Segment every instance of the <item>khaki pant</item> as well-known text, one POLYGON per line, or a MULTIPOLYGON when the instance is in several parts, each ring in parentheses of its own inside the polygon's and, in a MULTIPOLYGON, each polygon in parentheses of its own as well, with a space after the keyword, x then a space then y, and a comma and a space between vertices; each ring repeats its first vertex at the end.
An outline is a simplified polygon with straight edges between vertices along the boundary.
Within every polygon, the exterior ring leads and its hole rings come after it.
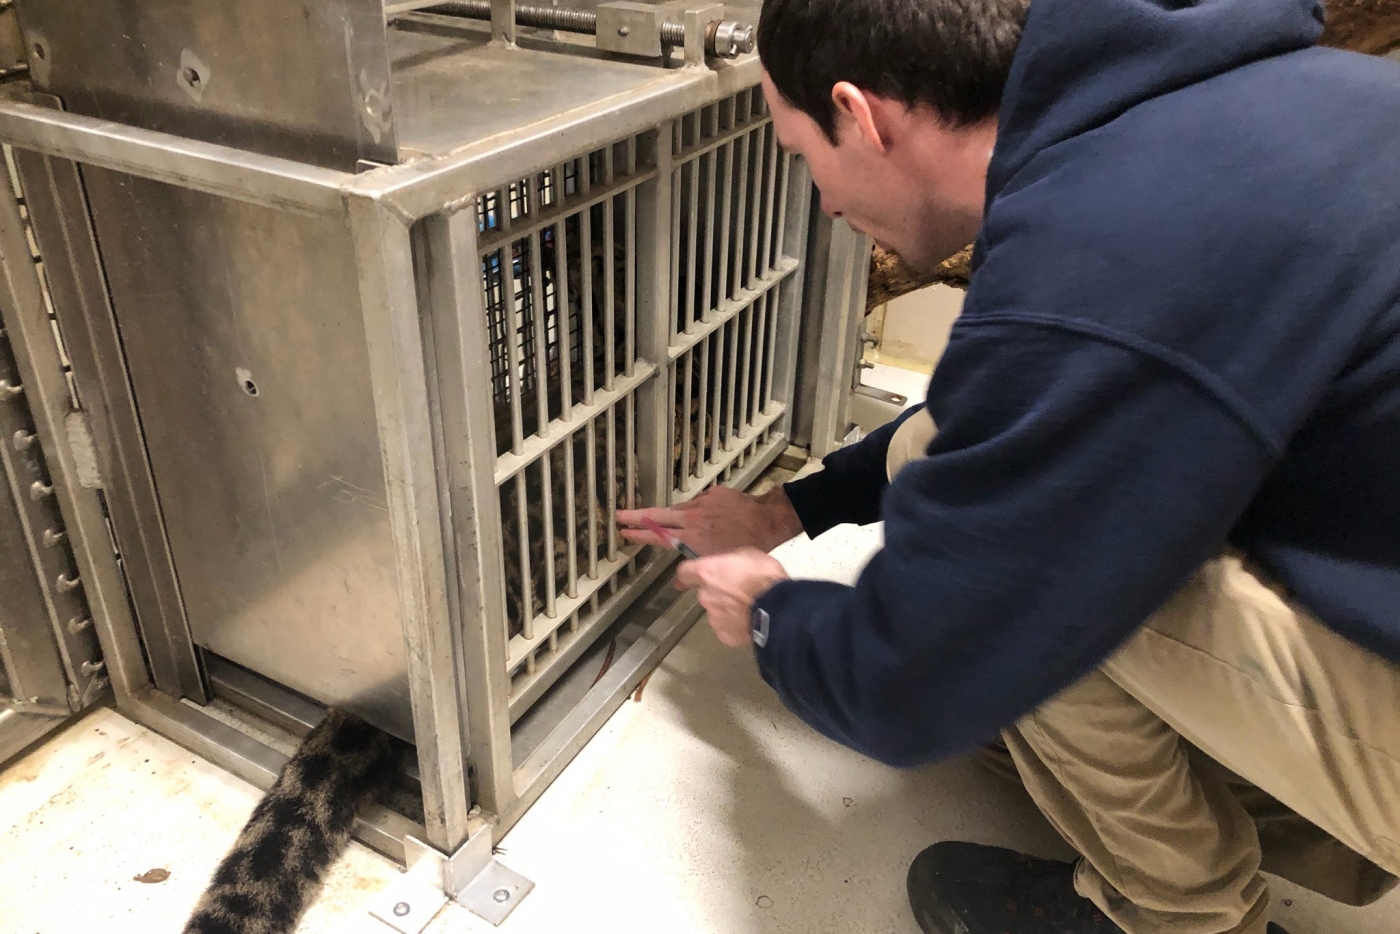
MULTIPOLYGON (((1013 766, 1040 809, 1082 857, 1076 869, 1076 888, 1130 934, 1265 934, 1269 893, 1260 871, 1272 872, 1345 903, 1366 905, 1394 887, 1400 868, 1400 668, 1335 634, 1270 586, 1233 554, 1210 561, 1101 667, 1006 730, 988 757, 1013 766)), ((910 457, 922 456, 934 427, 926 415, 906 421, 891 443, 890 476, 910 457)))

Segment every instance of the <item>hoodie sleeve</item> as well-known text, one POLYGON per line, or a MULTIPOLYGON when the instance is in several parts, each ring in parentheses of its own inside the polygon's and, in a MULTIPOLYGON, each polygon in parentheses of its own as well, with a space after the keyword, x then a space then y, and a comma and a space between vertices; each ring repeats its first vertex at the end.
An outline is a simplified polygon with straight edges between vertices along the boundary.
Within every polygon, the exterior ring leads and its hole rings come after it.
POLYGON ((968 751, 1095 667, 1218 550, 1276 456, 1275 444, 1251 428, 1250 412, 1156 348, 1051 319, 1000 315, 959 323, 930 388, 928 407, 940 429, 927 458, 911 463, 884 492, 885 544, 852 587, 813 581, 783 581, 756 602, 771 617, 767 644, 756 651, 760 673, 791 709, 820 732, 878 760, 905 767, 968 751))
POLYGON ((833 527, 844 523, 867 524, 880 520, 880 498, 887 484, 886 461, 889 444, 898 427, 919 409, 915 405, 893 421, 877 429, 855 444, 837 450, 823 458, 823 469, 806 477, 784 484, 784 489, 807 534, 814 538, 833 527))

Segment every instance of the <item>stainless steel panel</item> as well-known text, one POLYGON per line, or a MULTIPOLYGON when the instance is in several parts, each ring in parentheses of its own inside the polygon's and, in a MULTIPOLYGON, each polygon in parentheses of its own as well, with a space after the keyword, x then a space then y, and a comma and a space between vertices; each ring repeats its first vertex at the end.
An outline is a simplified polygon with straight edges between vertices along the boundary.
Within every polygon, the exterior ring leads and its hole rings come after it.
POLYGON ((343 222, 280 212, 92 168, 86 177, 99 242, 183 600, 195 642, 325 703, 345 706, 398 736, 413 735, 395 565, 353 251, 343 222))
POLYGON ((675 83, 666 71, 650 65, 605 60, 523 46, 511 49, 489 44, 490 34, 486 28, 439 27, 405 22, 389 33, 401 154, 405 155, 437 155, 622 94, 675 83))
POLYGON ((361 159, 392 164, 397 155, 382 0, 338 0, 294 5, 271 0, 106 0, 19 0, 17 5, 28 48, 31 73, 37 87, 62 97, 69 111, 349 171, 361 159))

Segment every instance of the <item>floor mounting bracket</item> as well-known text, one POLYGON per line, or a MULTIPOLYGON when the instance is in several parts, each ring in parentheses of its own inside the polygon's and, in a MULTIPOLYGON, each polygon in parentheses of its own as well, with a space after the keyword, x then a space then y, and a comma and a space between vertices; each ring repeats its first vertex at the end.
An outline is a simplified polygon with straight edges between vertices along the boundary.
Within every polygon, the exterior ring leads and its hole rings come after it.
POLYGON ((533 888, 534 883, 495 860, 492 851, 493 827, 484 822, 456 852, 449 856, 410 836, 403 838, 407 871, 370 901, 369 913, 402 934, 419 934, 450 898, 493 925, 500 925, 533 888))

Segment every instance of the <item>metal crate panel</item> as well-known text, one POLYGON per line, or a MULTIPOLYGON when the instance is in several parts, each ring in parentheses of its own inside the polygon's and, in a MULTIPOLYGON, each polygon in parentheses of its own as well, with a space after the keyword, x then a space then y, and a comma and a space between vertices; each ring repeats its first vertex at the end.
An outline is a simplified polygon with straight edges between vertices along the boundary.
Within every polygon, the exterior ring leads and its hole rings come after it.
POLYGON ((660 433, 666 454, 655 486, 660 501, 687 499, 713 483, 726 482, 781 447, 792 380, 779 373, 794 353, 799 294, 793 287, 802 244, 788 239, 789 202, 805 204, 806 175, 779 146, 758 87, 722 97, 661 125, 651 139, 629 137, 488 190, 476 199, 476 229, 491 386, 498 516, 499 522, 511 717, 515 719, 653 578, 656 553, 622 546, 612 516, 622 506, 643 505, 637 438, 660 433), (639 238, 638 200, 660 187, 669 197, 660 238, 639 238), (656 378, 665 404, 655 409, 638 402, 656 378), (638 333, 659 334, 665 348, 651 354, 638 346, 638 333), (658 143, 666 148, 663 173, 653 163, 658 143), (663 270, 660 280, 642 281, 642 268, 663 270))
POLYGON ((760 90, 753 87, 687 115, 673 126, 672 144, 675 163, 670 180, 675 211, 672 220, 669 372, 668 377, 674 413, 670 430, 674 442, 673 499, 687 499, 724 477, 749 446, 783 418, 787 401, 774 395, 778 343, 790 341, 798 308, 782 300, 781 285, 800 266, 787 239, 788 202, 794 187, 806 183, 804 174, 793 172, 794 157, 781 151, 760 90))

